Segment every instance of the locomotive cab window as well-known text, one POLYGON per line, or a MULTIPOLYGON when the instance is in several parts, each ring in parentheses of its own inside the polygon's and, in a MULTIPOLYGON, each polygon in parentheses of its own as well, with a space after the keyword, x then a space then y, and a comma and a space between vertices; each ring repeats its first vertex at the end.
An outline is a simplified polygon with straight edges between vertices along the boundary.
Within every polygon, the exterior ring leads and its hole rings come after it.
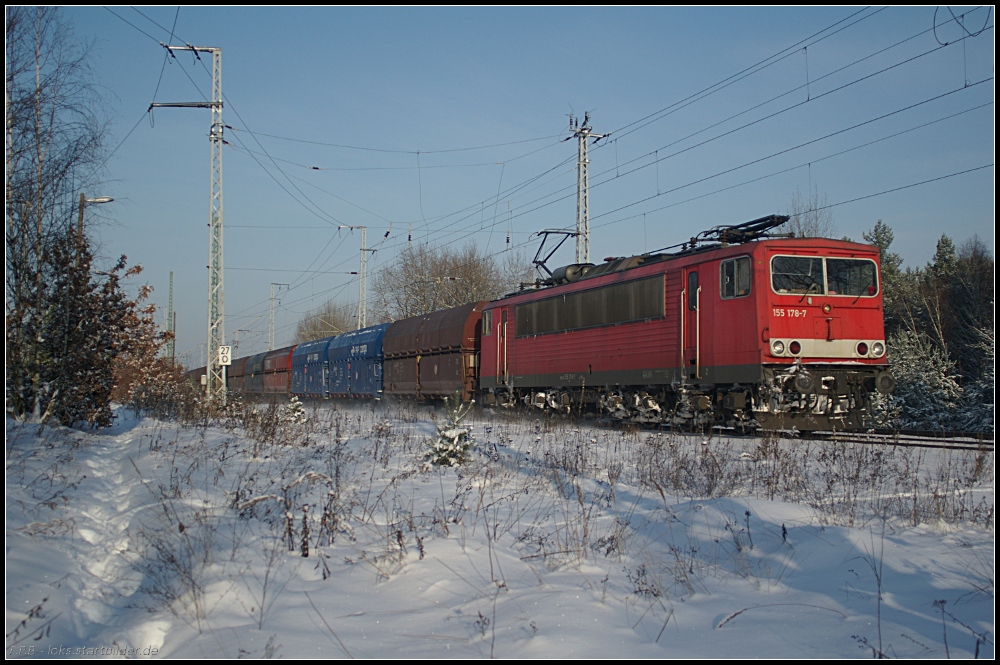
POLYGON ((874 297, 878 292, 877 268, 874 261, 866 259, 800 256, 774 256, 771 260, 771 281, 774 292, 781 294, 808 294, 855 297, 874 297))
POLYGON ((799 256, 774 256, 771 261, 772 287, 776 293, 811 294, 824 294, 823 260, 819 257, 799 256))
POLYGON ((492 325, 492 310, 487 310, 482 313, 482 336, 487 336, 491 335, 492 325))
POLYGON ((862 296, 874 296, 878 291, 875 262, 868 260, 826 258, 829 295, 840 295, 857 297, 862 296))
POLYGON ((728 299, 749 296, 751 288, 751 262, 750 257, 741 257, 731 260, 722 261, 720 268, 720 294, 723 299, 728 299))

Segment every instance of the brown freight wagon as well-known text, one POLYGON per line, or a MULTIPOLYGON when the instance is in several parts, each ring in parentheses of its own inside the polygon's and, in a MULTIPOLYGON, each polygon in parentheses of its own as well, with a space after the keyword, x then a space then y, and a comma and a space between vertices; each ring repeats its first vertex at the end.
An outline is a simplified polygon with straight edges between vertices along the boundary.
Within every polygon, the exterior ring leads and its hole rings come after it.
POLYGON ((441 397, 461 393, 463 401, 470 401, 476 393, 479 358, 481 314, 485 301, 421 316, 400 320, 390 325, 383 338, 384 365, 384 389, 387 394, 420 397, 441 397))

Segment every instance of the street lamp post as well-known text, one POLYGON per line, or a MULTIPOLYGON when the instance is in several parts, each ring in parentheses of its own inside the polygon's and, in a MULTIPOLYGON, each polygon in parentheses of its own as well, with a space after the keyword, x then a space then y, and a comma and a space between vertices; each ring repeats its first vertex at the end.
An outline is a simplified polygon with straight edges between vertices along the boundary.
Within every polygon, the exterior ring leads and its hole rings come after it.
POLYGON ((86 198, 85 194, 80 192, 78 223, 78 237, 79 247, 78 258, 82 260, 82 256, 84 237, 84 209, 86 204, 99 204, 111 202, 115 199, 111 197, 103 196, 104 197, 86 198))
POLYGON ((79 206, 78 229, 78 233, 81 241, 83 237, 84 211, 85 204, 100 204, 114 201, 113 197, 102 196, 104 197, 86 198, 84 193, 81 192, 79 206))

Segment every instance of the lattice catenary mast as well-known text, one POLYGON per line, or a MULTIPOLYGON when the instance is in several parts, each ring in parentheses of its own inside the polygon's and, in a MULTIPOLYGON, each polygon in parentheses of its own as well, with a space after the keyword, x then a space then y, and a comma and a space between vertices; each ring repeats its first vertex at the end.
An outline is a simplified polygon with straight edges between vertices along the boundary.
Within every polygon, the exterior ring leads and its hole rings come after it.
POLYGON ((170 331, 173 335, 168 343, 166 347, 166 354, 170 361, 173 362, 175 353, 176 317, 173 307, 173 296, 174 288, 173 271, 169 272, 169 294, 168 305, 165 324, 165 328, 170 331))
POLYGON ((274 349, 275 341, 274 329, 275 325, 274 312, 275 286, 288 288, 291 285, 284 283, 271 283, 270 304, 270 313, 268 335, 268 350, 270 351, 274 349))
POLYGON ((210 108, 212 113, 212 121, 209 134, 211 150, 210 186, 208 310, 206 374, 207 372, 206 395, 211 400, 218 399, 224 403, 226 388, 226 368, 220 364, 219 347, 225 345, 224 306, 223 232, 223 191, 222 150, 223 142, 221 60, 221 48, 185 46, 164 46, 170 51, 188 51, 212 54, 212 98, 210 102, 154 103, 149 107, 210 108))
POLYGON ((576 251, 576 263, 590 263, 589 197, 588 188, 589 179, 588 174, 589 159, 587 142, 589 138, 600 139, 609 135, 593 133, 589 123, 589 111, 584 116, 582 125, 570 115, 570 132, 578 141, 578 175, 577 198, 576 251))
POLYGON ((359 271, 359 300, 357 320, 357 330, 366 327, 366 291, 367 253, 374 253, 376 249, 370 249, 366 247, 366 226, 341 225, 337 228, 344 229, 361 229, 361 235, 360 262, 359 271))

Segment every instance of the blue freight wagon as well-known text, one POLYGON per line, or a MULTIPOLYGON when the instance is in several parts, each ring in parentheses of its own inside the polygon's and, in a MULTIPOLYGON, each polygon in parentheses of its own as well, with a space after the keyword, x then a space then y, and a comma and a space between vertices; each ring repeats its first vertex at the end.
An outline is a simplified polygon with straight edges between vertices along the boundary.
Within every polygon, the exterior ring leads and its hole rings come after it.
POLYGON ((380 397, 383 389, 383 363, 382 340, 389 323, 345 333, 331 340, 327 352, 327 356, 330 375, 329 386, 329 395, 337 397, 370 398, 380 397))
POLYGON ((330 344, 335 338, 330 337, 301 344, 292 353, 292 393, 297 396, 325 398, 329 397, 329 371, 327 357, 327 350, 330 344))

